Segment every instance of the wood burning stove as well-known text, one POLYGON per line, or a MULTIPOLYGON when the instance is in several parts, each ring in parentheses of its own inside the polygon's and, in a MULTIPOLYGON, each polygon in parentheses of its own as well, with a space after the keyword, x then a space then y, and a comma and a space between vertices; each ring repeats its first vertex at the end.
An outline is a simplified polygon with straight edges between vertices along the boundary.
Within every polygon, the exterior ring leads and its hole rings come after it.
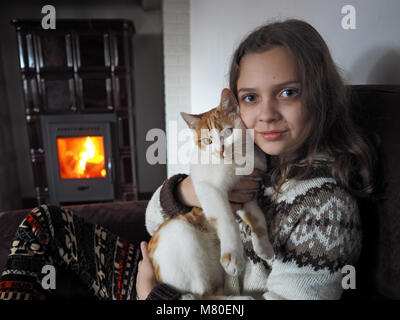
POLYGON ((137 200, 138 196, 136 173, 136 161, 133 77, 133 59, 132 38, 135 31, 133 23, 127 20, 115 19, 66 20, 58 19, 56 30, 41 28, 41 20, 13 20, 12 24, 16 27, 21 76, 25 105, 25 112, 37 203, 52 203, 56 204, 83 203, 99 201, 137 200))
POLYGON ((117 158, 118 154, 113 149, 114 134, 116 118, 114 114, 98 114, 94 115, 41 116, 42 133, 44 138, 44 144, 46 168, 49 185, 50 202, 54 204, 88 201, 106 201, 115 199, 115 186, 119 175, 118 168, 115 164, 119 162, 117 158))

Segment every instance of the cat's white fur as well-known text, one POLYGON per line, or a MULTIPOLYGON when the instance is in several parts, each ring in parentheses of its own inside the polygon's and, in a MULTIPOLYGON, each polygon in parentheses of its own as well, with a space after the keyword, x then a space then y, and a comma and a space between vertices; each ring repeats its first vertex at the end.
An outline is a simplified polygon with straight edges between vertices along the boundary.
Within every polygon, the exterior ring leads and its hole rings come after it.
MULTIPOLYGON (((227 164, 220 161, 210 161, 206 164, 198 163, 198 155, 193 157, 190 167, 190 173, 196 194, 208 223, 208 228, 215 230, 217 232, 202 232, 183 219, 173 219, 158 230, 158 242, 152 258, 159 267, 159 274, 163 282, 183 292, 190 292, 200 297, 222 295, 224 284, 224 269, 230 276, 239 276, 245 265, 245 256, 238 226, 233 214, 228 198, 228 193, 232 188, 242 177, 236 174, 237 165, 234 160, 227 164), (226 256, 230 259, 221 259, 226 256)), ((264 232, 252 232, 253 247, 256 253, 265 260, 270 259, 273 253, 267 234, 265 219, 261 210, 257 204, 255 199, 244 205, 244 209, 237 212, 243 220, 249 223, 252 231, 256 230, 264 232), (256 222, 256 226, 250 223, 256 222)), ((262 170, 266 169, 265 154, 255 146, 254 151, 254 167, 262 170)), ((237 103, 233 106, 233 94, 224 89, 221 99, 220 107, 239 109, 237 103)), ((218 157, 219 150, 216 150, 212 143, 205 148, 198 150, 203 157, 218 157)), ((225 140, 225 155, 232 151, 231 147, 238 141, 233 134, 225 140)), ((245 129, 238 115, 235 125, 236 128, 245 129)), ((216 137, 212 136, 214 142, 216 137)))

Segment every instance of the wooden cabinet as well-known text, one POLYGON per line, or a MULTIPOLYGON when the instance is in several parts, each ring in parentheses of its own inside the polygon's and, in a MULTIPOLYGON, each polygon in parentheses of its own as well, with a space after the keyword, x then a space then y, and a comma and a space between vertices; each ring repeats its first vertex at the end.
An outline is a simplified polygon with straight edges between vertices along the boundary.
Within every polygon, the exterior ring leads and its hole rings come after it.
POLYGON ((132 38, 135 32, 133 22, 126 20, 63 20, 57 19, 56 30, 42 29, 40 20, 13 20, 12 23, 16 29, 22 85, 24 97, 26 119, 28 130, 30 150, 37 200, 39 204, 47 202, 49 198, 48 181, 46 175, 43 139, 40 118, 44 115, 103 114, 113 113, 116 117, 115 130, 113 143, 117 146, 117 164, 120 173, 116 200, 134 200, 138 198, 136 170, 135 132, 133 78, 133 57, 132 38))

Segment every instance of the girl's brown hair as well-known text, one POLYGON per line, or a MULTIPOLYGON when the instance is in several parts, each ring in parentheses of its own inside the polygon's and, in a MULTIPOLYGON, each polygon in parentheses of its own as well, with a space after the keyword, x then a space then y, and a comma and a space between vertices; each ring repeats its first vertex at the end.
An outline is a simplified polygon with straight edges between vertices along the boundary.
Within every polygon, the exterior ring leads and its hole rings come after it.
POLYGON ((307 114, 307 123, 299 144, 295 152, 286 153, 280 156, 280 164, 274 171, 272 175, 273 183, 278 191, 286 179, 293 165, 301 160, 306 159, 308 164, 298 171, 294 178, 299 179, 307 175, 317 153, 324 152, 331 156, 334 160, 331 171, 334 178, 355 196, 367 196, 373 192, 373 182, 372 173, 375 161, 374 155, 368 142, 363 138, 360 130, 353 121, 350 112, 349 93, 338 71, 325 42, 319 33, 309 24, 296 18, 280 22, 274 22, 258 28, 249 35, 240 43, 233 56, 230 69, 230 87, 237 99, 237 83, 240 71, 240 61, 247 54, 263 52, 275 46, 280 46, 288 50, 294 59, 297 75, 301 85, 301 98, 307 114))

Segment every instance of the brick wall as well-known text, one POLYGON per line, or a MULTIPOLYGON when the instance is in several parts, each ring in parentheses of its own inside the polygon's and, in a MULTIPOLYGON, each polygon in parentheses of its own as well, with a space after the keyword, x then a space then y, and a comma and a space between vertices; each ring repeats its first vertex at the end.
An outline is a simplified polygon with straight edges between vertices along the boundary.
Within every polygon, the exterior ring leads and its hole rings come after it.
POLYGON ((175 133, 187 127, 180 115, 182 111, 191 113, 190 92, 190 0, 163 0, 163 21, 164 37, 163 41, 164 57, 164 72, 165 94, 166 117, 167 149, 167 173, 168 177, 176 173, 188 172, 188 166, 184 166, 180 164, 174 164, 176 157, 176 153, 182 143, 177 142, 175 133))

